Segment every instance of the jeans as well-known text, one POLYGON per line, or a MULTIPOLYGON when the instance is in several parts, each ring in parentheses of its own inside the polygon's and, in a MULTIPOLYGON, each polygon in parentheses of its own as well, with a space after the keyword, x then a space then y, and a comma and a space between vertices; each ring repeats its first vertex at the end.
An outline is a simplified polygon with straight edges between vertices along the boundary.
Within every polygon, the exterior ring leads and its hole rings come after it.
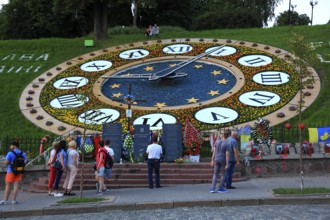
POLYGON ((59 170, 58 168, 57 172, 54 186, 54 190, 58 190, 59 189, 59 185, 63 172, 63 170, 59 170))
POLYGON ((149 188, 153 188, 153 170, 155 171, 156 179, 156 187, 160 187, 160 160, 158 159, 148 159, 148 176, 149 188))
POLYGON ((236 161, 230 161, 229 160, 228 167, 226 178, 226 187, 228 187, 232 186, 232 176, 234 172, 236 161))
POLYGON ((218 161, 216 161, 214 167, 214 171, 212 181, 212 185, 211 189, 215 190, 216 185, 217 181, 220 171, 220 169, 223 173, 221 178, 220 181, 219 189, 221 189, 222 191, 224 183, 226 179, 227 172, 225 170, 225 162, 222 163, 218 161))

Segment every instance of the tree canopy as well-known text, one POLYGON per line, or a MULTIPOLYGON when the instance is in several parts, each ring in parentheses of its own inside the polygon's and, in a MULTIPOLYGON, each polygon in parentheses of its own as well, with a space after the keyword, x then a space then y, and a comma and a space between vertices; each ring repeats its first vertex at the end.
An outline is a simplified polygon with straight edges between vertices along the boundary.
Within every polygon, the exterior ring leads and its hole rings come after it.
POLYGON ((289 17, 289 11, 286 11, 281 13, 276 17, 275 24, 273 25, 277 26, 294 25, 292 26, 301 25, 308 25, 310 22, 310 18, 305 14, 298 14, 297 12, 293 11, 290 12, 290 20, 289 17))
MULTIPOLYGON (((96 39, 102 39, 106 38, 107 28, 120 25, 131 26, 133 23, 133 17, 131 11, 132 0, 27 0, 23 1, 19 0, 10 0, 8 4, 4 5, 0 12, 0 38, 4 39, 17 38, 25 39, 29 38, 52 37, 78 37, 94 31, 96 39)), ((163 26, 178 26, 187 29, 194 30, 225 28, 241 28, 260 27, 267 25, 267 21, 274 18, 274 11, 280 0, 179 0, 135 0, 136 10, 135 22, 138 27, 143 28, 156 23, 163 26)))

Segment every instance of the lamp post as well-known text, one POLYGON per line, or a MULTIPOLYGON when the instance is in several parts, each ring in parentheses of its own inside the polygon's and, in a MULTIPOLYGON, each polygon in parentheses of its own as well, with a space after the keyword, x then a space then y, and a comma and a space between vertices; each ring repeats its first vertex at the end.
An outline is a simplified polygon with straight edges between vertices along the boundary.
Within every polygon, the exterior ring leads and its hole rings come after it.
POLYGON ((291 4, 290 7, 292 10, 290 20, 290 26, 291 24, 293 19, 292 19, 294 15, 294 8, 298 7, 297 6, 296 4, 291 4))
POLYGON ((291 25, 291 0, 289 0, 289 4, 288 15, 288 24, 291 25))
POLYGON ((316 6, 318 2, 319 1, 315 1, 311 0, 310 3, 311 7, 312 5, 311 18, 311 27, 313 24, 313 12, 314 6, 316 6))

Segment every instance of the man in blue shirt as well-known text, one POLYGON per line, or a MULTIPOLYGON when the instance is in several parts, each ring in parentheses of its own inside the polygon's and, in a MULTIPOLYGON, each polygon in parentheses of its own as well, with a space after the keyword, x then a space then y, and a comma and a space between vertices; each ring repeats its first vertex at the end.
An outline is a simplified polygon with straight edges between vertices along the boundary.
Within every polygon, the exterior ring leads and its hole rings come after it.
POLYGON ((234 172, 235 166, 236 165, 238 166, 240 162, 239 162, 238 143, 237 141, 239 136, 237 131, 232 131, 231 134, 231 138, 230 136, 227 140, 227 142, 229 146, 229 150, 230 154, 229 159, 227 174, 226 183, 226 188, 229 189, 234 189, 237 187, 232 186, 232 176, 234 172))
POLYGON ((16 152, 15 153, 19 155, 19 154, 23 153, 25 164, 27 159, 25 154, 20 150, 19 151, 19 146, 18 142, 14 141, 15 142, 12 142, 10 147, 11 151, 7 153, 5 163, 5 165, 8 165, 7 171, 5 179, 6 185, 4 196, 2 201, 0 201, 0 205, 6 205, 8 202, 9 197, 12 185, 14 185, 13 193, 13 197, 12 204, 14 205, 19 203, 16 200, 18 192, 19 184, 21 182, 22 178, 22 174, 14 174, 11 167, 11 164, 14 160, 16 156, 12 151, 16 152))

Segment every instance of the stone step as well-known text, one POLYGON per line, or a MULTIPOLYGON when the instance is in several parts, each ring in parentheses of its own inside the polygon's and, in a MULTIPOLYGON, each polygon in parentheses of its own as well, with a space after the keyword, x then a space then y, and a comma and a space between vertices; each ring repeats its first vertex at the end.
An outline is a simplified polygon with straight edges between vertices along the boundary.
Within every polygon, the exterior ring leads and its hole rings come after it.
MULTIPOLYGON (((161 182, 162 186, 166 186, 186 184, 196 184, 211 183, 213 174, 213 170, 208 161, 204 163, 184 163, 180 164, 172 163, 161 163, 161 182)), ((120 188, 143 187, 148 187, 148 182, 147 167, 146 163, 136 164, 124 163, 126 164, 114 164, 112 176, 112 179, 106 180, 106 184, 111 188, 120 188)), ((84 164, 83 179, 84 189, 95 189, 95 172, 93 168, 94 164, 90 163, 88 164, 84 164)), ((47 184, 48 186, 48 176, 43 176, 38 179, 30 182, 29 186, 24 186, 24 191, 44 192, 48 191, 47 184)), ((73 190, 80 190, 80 171, 79 169, 73 186, 73 190)), ((233 174, 233 181, 245 181, 247 178, 241 176, 240 172, 233 174)), ((65 174, 61 178, 60 186, 62 186, 65 178, 65 174)))

